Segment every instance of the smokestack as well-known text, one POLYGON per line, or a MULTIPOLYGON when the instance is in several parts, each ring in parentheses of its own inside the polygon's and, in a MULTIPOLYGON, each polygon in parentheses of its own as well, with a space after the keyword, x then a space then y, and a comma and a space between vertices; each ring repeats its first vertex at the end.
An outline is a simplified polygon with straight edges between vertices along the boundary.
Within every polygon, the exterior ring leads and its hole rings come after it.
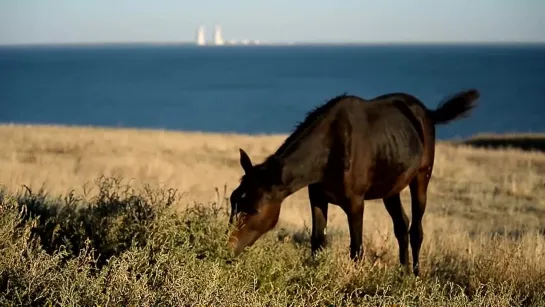
POLYGON ((197 31, 196 38, 196 44, 200 46, 205 45, 206 41, 205 43, 204 28, 203 26, 200 26, 197 31))
POLYGON ((220 26, 216 26, 215 28, 214 37, 214 44, 217 45, 222 45, 224 44, 224 40, 223 40, 221 32, 221 28, 220 26))

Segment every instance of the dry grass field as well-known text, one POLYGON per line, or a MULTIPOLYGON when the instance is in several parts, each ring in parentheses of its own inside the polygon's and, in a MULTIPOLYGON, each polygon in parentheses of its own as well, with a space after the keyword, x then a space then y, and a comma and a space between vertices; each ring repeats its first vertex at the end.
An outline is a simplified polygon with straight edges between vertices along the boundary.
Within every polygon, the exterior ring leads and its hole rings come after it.
MULTIPOLYGON (((353 304, 417 306, 504 306, 545 304, 545 153, 538 151, 524 151, 513 148, 492 150, 457 144, 439 143, 424 218, 424 240, 422 252, 422 278, 396 279, 397 247, 391 221, 381 201, 367 201, 364 219, 365 262, 358 266, 348 262, 348 239, 346 217, 340 209, 331 205, 327 228, 331 243, 320 264, 310 264, 308 233, 310 225, 310 209, 304 188, 284 201, 278 226, 252 247, 234 265, 221 262, 225 218, 200 210, 195 218, 207 221, 214 226, 200 225, 202 233, 215 234, 214 238, 201 237, 200 243, 183 247, 162 248, 162 259, 139 265, 166 273, 160 285, 150 281, 150 270, 143 269, 146 280, 136 278, 130 264, 146 247, 128 247, 116 254, 118 261, 108 264, 118 275, 115 285, 104 283, 111 278, 71 269, 71 265, 87 265, 82 255, 73 255, 66 265, 53 254, 41 255, 39 246, 30 245, 29 240, 4 218, 0 240, 11 240, 9 244, 0 242, 0 286, 3 305, 47 304, 60 305, 199 305, 206 306, 259 305, 336 306, 353 304), (16 257, 22 246, 40 255, 23 260, 16 257), (212 256, 187 258, 199 248, 213 250, 212 256), (50 290, 27 290, 41 278, 43 284, 52 285, 50 290), (50 271, 40 271, 32 262, 43 261, 50 271), (25 271, 18 284, 8 279, 25 271), (78 287, 66 289, 66 284, 79 280, 78 287), (52 271, 64 278, 49 280, 52 271)), ((0 184, 4 187, 3 206, 8 209, 8 197, 25 194, 24 184, 34 191, 43 187, 50 196, 86 193, 89 198, 101 193, 94 182, 101 176, 121 177, 133 187, 175 188, 179 191, 175 208, 178 213, 201 203, 205 209, 212 203, 225 208, 224 187, 228 196, 242 174, 238 159, 238 147, 246 150, 254 162, 259 162, 278 147, 286 135, 266 135, 260 136, 74 127, 2 125, 0 129, 0 184)), ((401 196, 404 206, 410 217, 409 192, 407 188, 401 196)), ((154 241, 153 233, 143 241, 154 241)))

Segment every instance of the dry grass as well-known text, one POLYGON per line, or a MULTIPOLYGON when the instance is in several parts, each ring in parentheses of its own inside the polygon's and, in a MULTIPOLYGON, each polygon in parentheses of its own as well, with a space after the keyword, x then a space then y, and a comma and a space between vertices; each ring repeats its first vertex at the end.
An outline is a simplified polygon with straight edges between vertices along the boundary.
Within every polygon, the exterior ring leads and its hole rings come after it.
MULTIPOLYGON (((425 237, 422 252, 422 278, 443 288, 449 281, 465 289, 477 289, 482 284, 503 289, 474 297, 474 304, 479 305, 479 298, 486 305, 513 305, 508 300, 526 291, 535 299, 544 299, 535 293, 545 292, 545 154, 538 152, 525 152, 515 149, 489 150, 440 143, 437 147, 435 167, 429 189, 428 204, 424 222, 425 237)), ((226 184, 228 195, 237 184, 242 171, 238 163, 238 147, 244 148, 255 162, 259 162, 278 147, 286 135, 256 136, 114 129, 5 125, 0 127, 1 150, 0 155, 0 182, 12 193, 20 192, 23 184, 35 189, 44 185, 48 193, 65 195, 72 189, 82 194, 84 184, 92 184, 100 175, 130 178, 132 186, 157 185, 177 189, 185 194, 177 203, 178 209, 197 203, 207 203, 217 200, 217 187, 221 192, 226 184)), ((348 242, 346 217, 336 206, 330 209, 328 232, 334 240, 328 260, 339 273, 335 280, 341 279, 350 286, 352 278, 366 278, 365 270, 384 269, 394 266, 397 261, 397 249, 390 219, 380 201, 368 201, 363 225, 368 260, 363 271, 349 269, 345 257, 348 252, 348 242)), ((273 261, 275 272, 293 272, 298 260, 285 260, 289 253, 295 253, 302 260, 309 246, 297 248, 269 241, 282 236, 282 241, 307 242, 310 212, 305 188, 288 198, 284 203, 276 232, 263 239, 245 258, 251 264, 254 256, 273 257, 267 251, 280 255, 282 259, 273 261)), ((406 294, 421 291, 420 295, 435 293, 427 284, 423 287, 412 285, 406 294)), ((209 296, 226 285, 204 285, 209 296)), ((410 216, 409 194, 406 189, 402 195, 405 208, 410 216)), ((223 270, 207 267, 207 274, 217 273, 221 278, 223 270)), ((435 301, 449 306, 449 299, 442 296, 435 301)), ((384 288, 389 284, 389 277, 381 276, 384 288)), ((404 301, 399 297, 393 296, 393 301, 404 301)))
MULTIPOLYGON (((100 176, 118 176, 132 180, 132 185, 138 187, 148 184, 175 188, 183 192, 187 203, 206 203, 217 199, 216 187, 222 191, 226 185, 228 193, 237 185, 242 172, 238 160, 238 148, 244 148, 256 164, 276 149, 284 139, 286 135, 266 135, 254 136, 230 134, 229 135, 164 131, 66 127, 5 125, 0 127, 2 146, 0 153, 0 182, 13 190, 19 189, 24 184, 36 189, 43 186, 51 194, 65 194, 73 189, 81 193, 85 184, 91 184, 100 176)), ((469 221, 470 228, 487 226, 495 228, 518 225, 545 227, 541 223, 545 218, 545 155, 538 152, 521 152, 517 150, 506 150, 492 151, 465 146, 455 147, 440 143, 437 147, 435 167, 429 190, 429 203, 426 215, 454 216, 462 221, 469 221)), ((310 218, 306 190, 302 189, 287 199, 283 206, 282 220, 299 225, 310 222, 310 218)), ((386 216, 380 201, 371 201, 365 214, 371 224, 375 219, 374 214, 386 216)), ((331 217, 333 223, 345 226, 344 214, 339 210, 333 210, 331 217)), ((409 205, 407 188, 403 193, 405 205, 409 205)))

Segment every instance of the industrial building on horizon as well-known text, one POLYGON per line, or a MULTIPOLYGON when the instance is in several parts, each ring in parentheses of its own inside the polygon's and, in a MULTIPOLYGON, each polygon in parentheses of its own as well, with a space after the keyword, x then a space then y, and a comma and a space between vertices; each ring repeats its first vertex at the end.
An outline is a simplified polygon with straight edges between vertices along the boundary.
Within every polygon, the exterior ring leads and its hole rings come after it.
MULTIPOLYGON (((228 45, 259 45, 260 41, 256 40, 252 40, 244 39, 240 41, 232 40, 224 41, 222 34, 222 29, 220 25, 216 25, 214 31, 212 43, 208 45, 212 45, 219 46, 227 44, 228 45)), ((196 45, 201 46, 205 46, 207 43, 205 37, 205 30, 204 26, 200 26, 197 30, 196 39, 196 45)))
POLYGON ((196 44, 200 46, 205 45, 206 41, 204 35, 204 27, 202 26, 200 26, 197 31, 196 38, 196 44))

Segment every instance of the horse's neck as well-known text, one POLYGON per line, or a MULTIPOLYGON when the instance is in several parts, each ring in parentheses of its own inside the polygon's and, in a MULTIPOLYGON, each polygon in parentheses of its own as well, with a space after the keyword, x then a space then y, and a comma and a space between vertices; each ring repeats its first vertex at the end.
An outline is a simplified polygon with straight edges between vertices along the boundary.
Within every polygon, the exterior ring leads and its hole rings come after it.
POLYGON ((282 156, 283 165, 282 178, 283 184, 287 194, 287 196, 310 184, 320 181, 323 173, 323 169, 327 159, 328 150, 322 140, 322 136, 317 135, 304 140, 288 153, 282 156))

